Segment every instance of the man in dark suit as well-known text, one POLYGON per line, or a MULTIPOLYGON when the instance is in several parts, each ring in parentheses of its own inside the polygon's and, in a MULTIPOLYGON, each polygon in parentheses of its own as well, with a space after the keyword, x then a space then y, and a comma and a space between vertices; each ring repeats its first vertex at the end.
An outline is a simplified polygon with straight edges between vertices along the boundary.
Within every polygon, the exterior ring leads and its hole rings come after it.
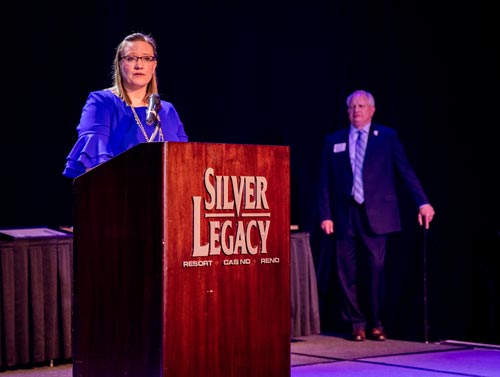
POLYGON ((320 179, 319 212, 322 230, 328 235, 334 234, 339 283, 343 301, 342 316, 351 324, 353 341, 364 341, 368 335, 371 339, 383 341, 387 338, 380 316, 383 293, 383 272, 388 234, 402 230, 396 190, 396 178, 399 177, 418 207, 418 222, 427 229, 435 213, 408 159, 395 130, 371 122, 375 111, 375 100, 371 93, 358 89, 347 98, 347 109, 351 126, 347 129, 336 131, 326 137, 322 160, 320 179), (360 286, 368 288, 364 295, 360 295, 360 286), (361 297, 366 297, 367 302, 362 301, 361 297))

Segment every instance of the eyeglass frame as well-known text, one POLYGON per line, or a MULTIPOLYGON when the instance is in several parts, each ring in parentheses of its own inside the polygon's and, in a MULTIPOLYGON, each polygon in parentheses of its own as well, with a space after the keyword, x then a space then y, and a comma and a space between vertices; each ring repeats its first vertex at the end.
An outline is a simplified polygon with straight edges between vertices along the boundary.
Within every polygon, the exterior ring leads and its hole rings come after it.
POLYGON ((128 64, 132 64, 132 63, 136 64, 139 60, 143 60, 141 61, 146 64, 150 64, 157 60, 157 56, 137 56, 123 55, 125 56, 120 56, 120 60, 124 60, 128 64))

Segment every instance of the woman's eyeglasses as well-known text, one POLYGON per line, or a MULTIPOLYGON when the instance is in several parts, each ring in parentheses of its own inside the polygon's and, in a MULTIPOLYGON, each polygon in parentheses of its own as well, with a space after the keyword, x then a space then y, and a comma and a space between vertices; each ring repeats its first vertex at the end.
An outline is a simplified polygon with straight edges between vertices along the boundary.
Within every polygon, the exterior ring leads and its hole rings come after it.
POLYGON ((140 60, 147 64, 153 63, 156 59, 156 57, 154 56, 144 56, 140 57, 136 56, 130 56, 126 55, 128 56, 122 56, 121 55, 120 60, 124 60, 125 62, 129 64, 136 63, 140 60))

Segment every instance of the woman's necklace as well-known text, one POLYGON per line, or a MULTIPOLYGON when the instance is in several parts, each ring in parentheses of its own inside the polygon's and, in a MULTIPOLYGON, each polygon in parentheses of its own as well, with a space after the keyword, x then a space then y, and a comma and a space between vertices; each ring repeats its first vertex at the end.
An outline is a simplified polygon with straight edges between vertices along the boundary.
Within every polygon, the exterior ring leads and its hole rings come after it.
MULTIPOLYGON (((131 104, 130 106, 131 108, 136 122, 143 134, 147 142, 152 142, 156 136, 159 130, 159 140, 157 141, 163 142, 164 138, 162 130, 160 126, 155 126, 155 129, 151 137, 148 137, 147 133, 134 108, 131 104)), ((160 122, 160 118, 158 113, 157 120, 159 122, 160 122)))

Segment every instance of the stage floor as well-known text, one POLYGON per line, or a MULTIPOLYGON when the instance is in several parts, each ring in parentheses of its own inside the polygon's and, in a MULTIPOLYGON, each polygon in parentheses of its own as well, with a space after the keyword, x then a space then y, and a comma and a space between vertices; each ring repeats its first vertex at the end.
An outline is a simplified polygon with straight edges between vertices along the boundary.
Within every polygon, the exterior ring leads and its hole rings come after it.
MULTIPOLYGON (((457 376, 466 377, 500 377, 500 346, 492 345, 464 343, 452 341, 444 341, 437 343, 423 343, 388 339, 383 342, 368 340, 361 342, 354 342, 336 334, 321 334, 295 338, 291 342, 291 377, 314 377, 331 376, 354 377, 445 377, 457 376)), ((0 372, 3 377, 72 377, 72 364, 68 364, 11 370, 0 372)))
POLYGON ((422 377, 440 376, 500 377, 500 346, 488 345, 469 344, 451 341, 445 341, 437 343, 424 343, 394 340, 389 339, 383 342, 368 340, 361 342, 354 342, 343 337, 332 335, 313 335, 307 337, 292 339, 291 348, 291 377, 312 377, 331 376, 354 377, 422 377))

